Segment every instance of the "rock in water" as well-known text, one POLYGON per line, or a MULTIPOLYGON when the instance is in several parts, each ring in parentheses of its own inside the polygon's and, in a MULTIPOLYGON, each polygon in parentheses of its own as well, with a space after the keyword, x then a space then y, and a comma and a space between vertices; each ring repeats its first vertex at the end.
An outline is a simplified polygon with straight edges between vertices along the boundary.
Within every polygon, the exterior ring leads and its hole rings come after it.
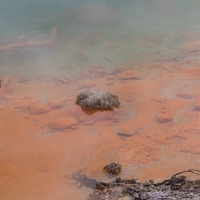
POLYGON ((120 173, 122 169, 122 166, 120 164, 116 163, 109 163, 111 164, 107 164, 103 169, 105 172, 113 174, 117 174, 116 175, 120 173))
POLYGON ((97 90, 89 90, 86 92, 84 92, 77 96, 76 103, 80 105, 82 108, 86 108, 90 109, 95 108, 110 108, 117 107, 121 104, 120 103, 117 96, 112 94, 109 92, 104 92, 97 90))

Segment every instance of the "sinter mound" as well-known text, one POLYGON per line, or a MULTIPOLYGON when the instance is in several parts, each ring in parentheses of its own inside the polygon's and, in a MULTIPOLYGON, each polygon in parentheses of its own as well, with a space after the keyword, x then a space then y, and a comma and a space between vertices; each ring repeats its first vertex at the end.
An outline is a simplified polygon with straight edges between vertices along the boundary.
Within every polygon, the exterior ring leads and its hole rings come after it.
POLYGON ((97 90, 89 90, 86 92, 84 92, 77 96, 76 103, 80 105, 83 108, 91 109, 94 108, 110 108, 117 107, 121 104, 120 103, 117 96, 112 94, 109 92, 104 92, 97 90))
POLYGON ((126 179, 116 178, 116 180, 110 183, 100 182, 96 182, 96 189, 90 197, 89 200, 108 200, 106 199, 113 200, 161 200, 159 199, 166 200, 200 200, 200 180, 191 181, 187 180, 186 176, 177 176, 183 173, 188 172, 199 175, 200 170, 189 170, 174 174, 171 178, 155 184, 152 180, 148 180, 143 183, 136 179, 126 179))

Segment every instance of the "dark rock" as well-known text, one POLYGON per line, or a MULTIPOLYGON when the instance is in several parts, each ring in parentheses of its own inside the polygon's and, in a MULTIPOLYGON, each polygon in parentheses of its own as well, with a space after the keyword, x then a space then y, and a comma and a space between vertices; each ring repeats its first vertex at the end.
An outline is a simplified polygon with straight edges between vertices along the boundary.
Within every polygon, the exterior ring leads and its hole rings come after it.
POLYGON ((119 178, 116 178, 116 183, 121 183, 130 184, 134 184, 139 183, 138 179, 121 179, 121 177, 117 177, 119 178))
POLYGON ((121 172, 122 166, 120 164, 116 163, 109 163, 111 164, 107 164, 103 169, 105 172, 113 174, 119 174, 121 172))
POLYGON ((100 182, 96 182, 96 189, 103 190, 106 188, 109 188, 110 186, 110 184, 108 183, 100 182))

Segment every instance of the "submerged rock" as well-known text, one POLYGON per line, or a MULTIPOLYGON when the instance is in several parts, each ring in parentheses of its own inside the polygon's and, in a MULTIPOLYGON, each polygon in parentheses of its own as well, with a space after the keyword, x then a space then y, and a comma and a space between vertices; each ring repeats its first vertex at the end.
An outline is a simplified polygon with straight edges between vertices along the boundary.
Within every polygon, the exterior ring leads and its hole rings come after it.
POLYGON ((112 94, 109 92, 104 92, 97 90, 89 90, 86 92, 84 92, 77 96, 76 103, 80 105, 82 108, 86 108, 90 109, 95 108, 110 108, 117 107, 121 104, 120 103, 117 96, 112 94))
POLYGON ((50 112, 51 109, 49 109, 51 108, 43 104, 31 104, 29 107, 29 112, 32 114, 43 114, 49 112, 50 112))
POLYGON ((61 130, 70 129, 74 129, 76 126, 78 122, 77 122, 75 118, 71 117, 67 117, 63 118, 59 118, 53 121, 49 124, 49 128, 56 130, 61 130))
POLYGON ((77 172, 73 174, 72 174, 71 178, 74 180, 76 185, 78 185, 79 189, 80 188, 84 186, 88 188, 95 189, 97 184, 95 179, 91 178, 90 178, 87 176, 81 173, 81 171, 79 171, 77 172))

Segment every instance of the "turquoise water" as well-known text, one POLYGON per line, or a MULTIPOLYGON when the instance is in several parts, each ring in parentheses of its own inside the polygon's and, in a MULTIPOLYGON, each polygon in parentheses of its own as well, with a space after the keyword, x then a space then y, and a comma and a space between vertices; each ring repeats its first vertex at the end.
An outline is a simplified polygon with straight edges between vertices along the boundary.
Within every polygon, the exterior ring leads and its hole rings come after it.
POLYGON ((0 3, 0 45, 17 44, 25 42, 34 41, 40 43, 33 46, 27 46, 12 48, 1 50, 0 59, 0 71, 2 75, 42 76, 44 75, 75 74, 82 72, 88 65, 93 66, 99 66, 105 69, 111 69, 131 63, 134 66, 154 60, 156 57, 154 52, 168 48, 165 52, 167 56, 177 54, 176 49, 185 43, 182 35, 185 31, 190 30, 198 32, 200 15, 199 10, 200 2, 196 0, 189 3, 185 0, 171 1, 173 0, 152 0, 148 1, 144 0, 118 1, 74 1, 76 0, 66 1, 62 0, 58 1, 53 0, 43 1, 36 0, 28 1, 23 0, 15 1, 9 1, 2 0, 0 3), (49 40, 52 27, 57 27, 57 32, 56 43, 54 47, 44 46, 39 42, 49 40), (169 50, 169 43, 173 48, 169 50), (144 56, 150 53, 150 55, 144 56))

